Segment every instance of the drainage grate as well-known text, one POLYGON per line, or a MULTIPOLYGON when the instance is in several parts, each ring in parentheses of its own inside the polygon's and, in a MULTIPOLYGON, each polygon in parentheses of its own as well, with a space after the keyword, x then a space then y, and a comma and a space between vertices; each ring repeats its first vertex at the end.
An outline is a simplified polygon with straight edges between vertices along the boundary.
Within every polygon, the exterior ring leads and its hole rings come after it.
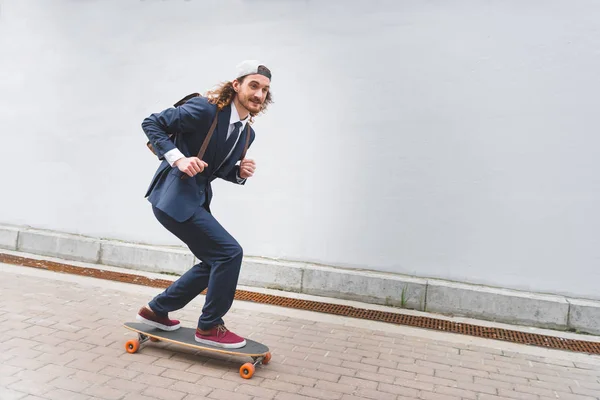
MULTIPOLYGON (((303 300, 264 294, 241 290, 236 290, 235 300, 247 301, 284 307, 325 313, 349 317, 436 330, 490 339, 563 350, 593 354, 600 354, 600 343, 577 340, 489 327, 485 327, 426 317, 400 314, 374 310, 362 309, 350 306, 303 300)), ((56 272, 67 273, 158 288, 167 288, 173 281, 161 279, 153 279, 137 275, 92 268, 80 267, 48 261, 32 259, 0 253, 0 262, 17 265, 38 268, 56 272)))

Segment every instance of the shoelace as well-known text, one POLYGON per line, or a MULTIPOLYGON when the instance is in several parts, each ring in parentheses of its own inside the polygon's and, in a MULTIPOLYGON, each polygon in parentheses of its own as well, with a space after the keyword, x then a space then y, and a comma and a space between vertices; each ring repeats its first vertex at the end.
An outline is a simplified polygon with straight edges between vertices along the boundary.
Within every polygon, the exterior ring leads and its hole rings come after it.
POLYGON ((218 325, 217 328, 217 336, 219 336, 219 333, 222 333, 223 337, 228 331, 228 329, 223 325, 218 325))

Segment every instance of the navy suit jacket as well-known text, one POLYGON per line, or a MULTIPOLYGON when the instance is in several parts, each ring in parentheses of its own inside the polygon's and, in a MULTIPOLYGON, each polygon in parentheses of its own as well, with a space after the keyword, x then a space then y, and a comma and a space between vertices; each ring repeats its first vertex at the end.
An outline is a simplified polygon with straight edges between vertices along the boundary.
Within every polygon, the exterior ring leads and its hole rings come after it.
MULTIPOLYGON (((216 127, 203 157, 208 166, 204 171, 192 178, 180 179, 184 174, 176 167, 172 167, 164 158, 164 154, 176 147, 187 157, 196 157, 213 121, 217 108, 203 97, 195 97, 180 106, 152 114, 142 122, 142 128, 153 147, 159 160, 162 160, 145 195, 152 204, 177 221, 182 222, 190 218, 200 205, 210 211, 212 195, 211 182, 218 177, 237 184, 244 184, 245 180, 240 183, 237 179, 239 168, 237 162, 241 157, 246 139, 246 127, 243 131, 231 156, 223 163, 230 149, 224 147, 228 129, 232 105, 223 108, 219 113, 216 127), (174 141, 167 135, 176 133, 174 141)), ((255 137, 255 131, 250 127, 250 147, 255 137)))

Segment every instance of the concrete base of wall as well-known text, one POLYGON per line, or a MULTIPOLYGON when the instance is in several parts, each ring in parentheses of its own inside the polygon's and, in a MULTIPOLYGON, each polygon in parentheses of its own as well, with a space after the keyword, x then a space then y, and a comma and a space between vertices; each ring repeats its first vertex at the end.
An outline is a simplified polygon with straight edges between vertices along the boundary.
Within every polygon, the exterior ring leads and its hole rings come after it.
MULTIPOLYGON (((245 257, 239 281, 240 285, 273 289, 352 300, 456 316, 462 316, 506 323, 564 330, 573 330, 600 335, 600 302, 473 285, 369 271, 349 270, 302 263, 276 261, 253 257, 245 257)), ((153 272, 181 274, 199 261, 183 247, 160 247, 105 240, 22 227, 0 225, 0 248, 65 259, 153 272)))

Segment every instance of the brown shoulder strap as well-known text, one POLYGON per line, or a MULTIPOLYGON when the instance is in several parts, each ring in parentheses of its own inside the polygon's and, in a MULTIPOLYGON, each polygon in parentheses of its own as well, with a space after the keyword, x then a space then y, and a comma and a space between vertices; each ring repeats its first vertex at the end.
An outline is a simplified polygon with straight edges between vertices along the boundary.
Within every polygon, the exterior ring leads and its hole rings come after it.
MULTIPOLYGON (((216 126, 219 112, 218 106, 216 112, 214 119, 205 139, 197 156, 201 160, 207 148, 213 133, 216 126)), ((174 108, 180 106, 184 104, 189 100, 196 97, 198 97, 201 95, 198 93, 193 93, 186 96, 174 104, 174 108)))
POLYGON ((215 116, 210 128, 201 147, 197 156, 200 159, 202 159, 210 141, 212 135, 214 131, 217 124, 219 109, 217 108, 215 116))
MULTIPOLYGON (((213 133, 217 124, 219 110, 217 107, 214 119, 205 138, 197 156, 201 161, 207 148, 213 133)), ((181 177, 182 180, 186 179, 189 177, 187 174, 183 174, 181 177)))
POLYGON ((193 93, 186 96, 174 104, 174 107, 177 107, 184 104, 185 103, 189 100, 195 97, 199 97, 201 95, 198 93, 193 93))
POLYGON ((242 160, 244 159, 249 146, 250 138, 250 125, 248 122, 246 125, 246 139, 244 149, 242 155, 241 154, 240 160, 242 160))

